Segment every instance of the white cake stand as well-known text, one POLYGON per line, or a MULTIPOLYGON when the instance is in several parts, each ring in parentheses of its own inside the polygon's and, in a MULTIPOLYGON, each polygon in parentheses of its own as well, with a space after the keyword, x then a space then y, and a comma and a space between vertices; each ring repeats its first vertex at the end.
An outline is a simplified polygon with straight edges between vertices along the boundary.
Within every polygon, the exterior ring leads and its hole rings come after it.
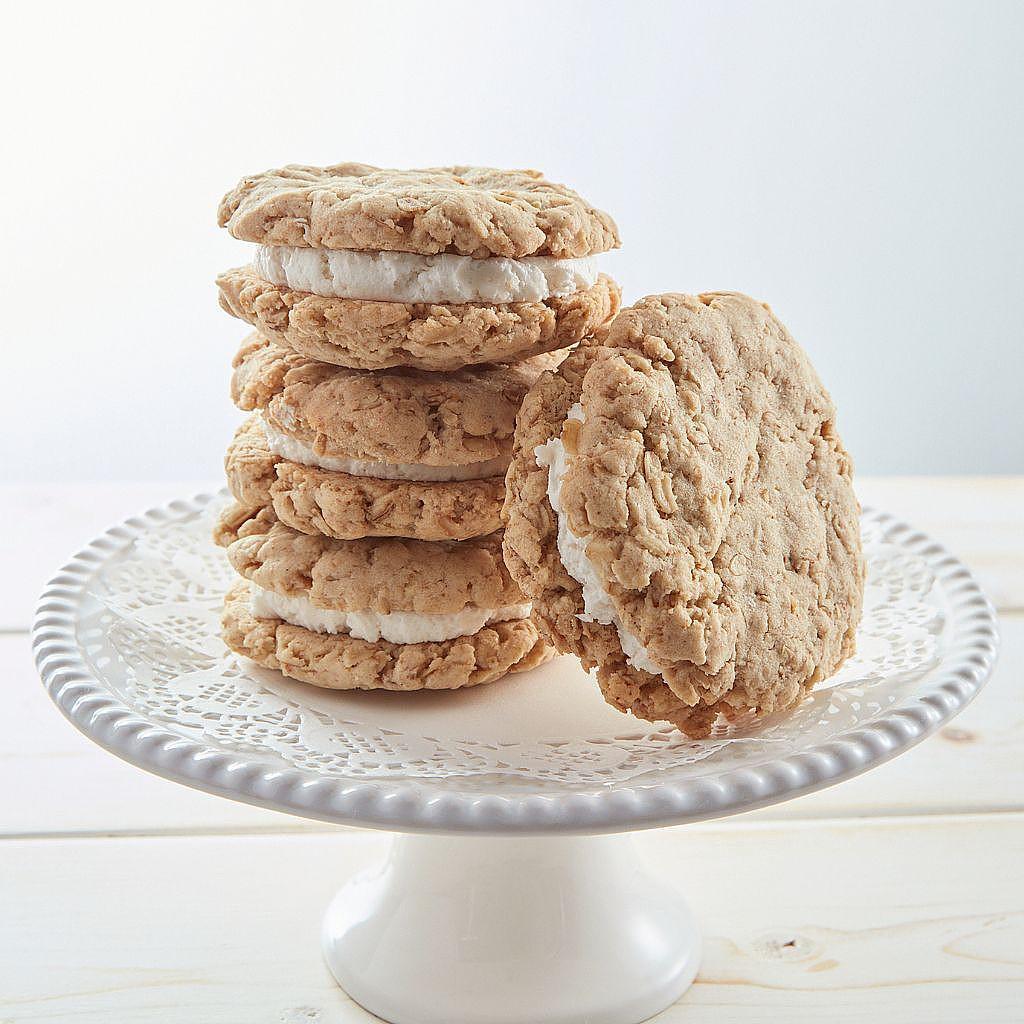
POLYGON ((646 870, 627 832, 718 817, 792 798, 852 777, 914 745, 963 708, 988 678, 998 649, 994 611, 967 569, 929 538, 887 515, 866 512, 863 525, 870 575, 857 657, 789 717, 721 730, 703 744, 621 715, 603 704, 595 684, 570 657, 493 685, 455 693, 330 693, 287 680, 228 654, 218 636, 219 603, 232 575, 209 536, 211 495, 148 511, 103 534, 70 561, 44 591, 33 632, 37 663, 46 688, 65 715, 91 739, 135 765, 197 789, 301 816, 399 832, 387 861, 344 885, 328 909, 323 927, 323 952, 336 979, 358 1003, 395 1024, 632 1024, 675 1001, 695 977, 700 957, 700 936, 674 884, 646 870))

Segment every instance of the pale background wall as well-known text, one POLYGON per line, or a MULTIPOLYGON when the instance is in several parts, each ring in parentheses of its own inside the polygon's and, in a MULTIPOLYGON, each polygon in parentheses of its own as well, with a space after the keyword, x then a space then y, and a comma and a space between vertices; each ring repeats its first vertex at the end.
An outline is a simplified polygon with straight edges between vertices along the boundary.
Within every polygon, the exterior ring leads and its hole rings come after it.
POLYGON ((1 404, 7 479, 214 478, 236 416, 226 396, 227 362, 244 329, 217 309, 212 280, 217 270, 243 261, 245 247, 214 227, 215 203, 238 176, 282 163, 353 159, 393 166, 464 162, 536 167, 575 186, 618 219, 626 247, 610 261, 630 300, 651 291, 737 288, 768 300, 807 348, 840 405, 840 426, 861 470, 872 473, 1024 472, 1021 339, 1024 47, 1024 4, 1016 3, 369 3, 368 2, 22 6, 8 8, 0 74, 6 145, 0 168, 0 271, 6 396, 1 404))

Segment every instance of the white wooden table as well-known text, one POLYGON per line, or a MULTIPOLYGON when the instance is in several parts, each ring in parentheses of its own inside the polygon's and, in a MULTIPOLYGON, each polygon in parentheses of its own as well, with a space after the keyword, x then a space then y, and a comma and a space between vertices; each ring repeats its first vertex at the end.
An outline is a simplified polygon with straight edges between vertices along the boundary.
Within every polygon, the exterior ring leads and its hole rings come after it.
MULTIPOLYGON (((647 834, 642 840, 649 855, 682 878, 707 941, 700 976, 682 1001, 657 1019, 664 1022, 810 1022, 829 1021, 1020 1022, 1024 1015, 1024 478, 932 479, 866 479, 859 484, 862 501, 888 509, 932 533, 972 566, 1000 611, 1004 649, 995 676, 976 703, 934 739, 858 779, 777 807, 720 822, 647 834)), ((6 703, 0 743, 0 1024, 25 1021, 328 1024, 373 1020, 336 987, 320 961, 317 926, 323 907, 345 876, 379 853, 386 837, 313 823, 190 791, 123 764, 86 741, 51 707, 34 672, 27 633, 37 592, 56 566, 100 529, 145 507, 205 488, 200 483, 3 487, 0 510, 7 576, 0 585, 0 636, 6 703)))

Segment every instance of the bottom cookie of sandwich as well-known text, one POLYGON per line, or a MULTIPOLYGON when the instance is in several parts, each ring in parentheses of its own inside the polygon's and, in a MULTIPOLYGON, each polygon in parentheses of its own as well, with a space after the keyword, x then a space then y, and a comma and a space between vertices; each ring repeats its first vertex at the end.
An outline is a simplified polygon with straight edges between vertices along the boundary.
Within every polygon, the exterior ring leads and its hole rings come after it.
POLYGON ((226 595, 222 619, 224 639, 229 648, 267 668, 278 670, 290 678, 328 689, 372 689, 402 691, 433 689, 455 689, 492 682, 511 672, 522 672, 537 666, 552 656, 554 651, 545 644, 531 618, 521 618, 487 624, 473 634, 439 642, 401 643, 362 640, 343 633, 322 633, 275 618, 255 616, 252 606, 252 587, 242 579, 226 595))

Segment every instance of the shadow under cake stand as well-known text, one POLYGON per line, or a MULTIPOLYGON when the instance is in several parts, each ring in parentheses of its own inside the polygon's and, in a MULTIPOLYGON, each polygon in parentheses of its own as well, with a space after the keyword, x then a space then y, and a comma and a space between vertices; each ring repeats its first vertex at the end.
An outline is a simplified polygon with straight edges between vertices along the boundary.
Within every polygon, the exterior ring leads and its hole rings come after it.
POLYGON ((447 693, 333 693, 288 680, 227 653, 219 637, 219 608, 233 575, 208 535, 219 496, 201 495, 135 516, 92 541, 53 578, 42 596, 34 627, 34 648, 41 677, 56 705, 89 738, 138 767, 200 790, 304 817, 398 832, 386 861, 346 883, 327 910, 322 935, 324 956, 336 979, 357 1003, 397 1024, 634 1024, 673 1003, 691 983, 699 966, 701 938, 683 898, 670 882, 646 868, 628 833, 638 830, 715 818, 786 800, 853 777, 911 747, 960 711, 986 682, 998 651, 994 611, 968 570, 933 540, 887 514, 866 511, 862 519, 868 570, 865 613, 855 658, 788 717, 723 728, 705 742, 692 742, 670 728, 636 721, 605 706, 594 681, 569 657, 492 685, 447 693))

